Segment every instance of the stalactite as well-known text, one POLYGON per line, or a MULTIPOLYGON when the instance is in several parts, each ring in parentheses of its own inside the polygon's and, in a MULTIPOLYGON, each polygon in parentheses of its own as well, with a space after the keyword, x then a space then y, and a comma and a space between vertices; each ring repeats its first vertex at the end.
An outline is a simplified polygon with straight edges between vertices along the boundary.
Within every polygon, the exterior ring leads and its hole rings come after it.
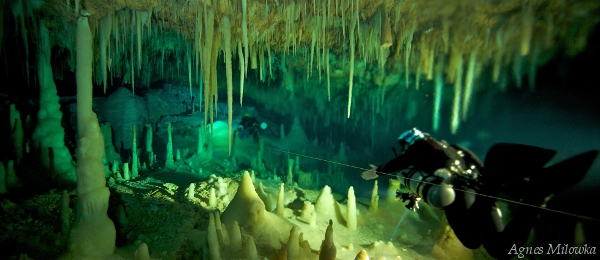
MULTIPOLYGON (((131 38, 130 41, 130 56, 129 54, 130 62, 130 75, 132 91, 132 95, 135 96, 135 70, 134 61, 133 42, 134 42, 131 38)), ((133 26, 131 30, 132 33, 131 33, 133 36, 133 26)))
POLYGON ((540 45, 539 41, 534 44, 534 48, 531 56, 528 76, 530 91, 534 91, 535 88, 536 72, 537 65, 540 52, 541 51, 539 45, 540 45))
POLYGON ((452 110, 451 129, 451 134, 456 134, 458 128, 460 123, 460 109, 462 93, 462 87, 463 65, 463 61, 462 52, 454 48, 452 51, 452 55, 451 62, 455 63, 452 67, 456 70, 455 74, 454 85, 454 94, 452 110))
POLYGON ((151 6, 150 9, 148 12, 147 26, 148 28, 148 39, 151 38, 152 34, 151 35, 152 29, 152 16, 153 10, 151 6))
POLYGON ((416 65, 417 69, 414 76, 415 78, 415 89, 418 90, 419 90, 420 79, 422 66, 422 63, 420 63, 416 65))
POLYGON ((532 8, 531 4, 527 1, 523 1, 522 13, 521 22, 521 31, 520 54, 523 56, 528 55, 530 50, 532 36, 533 36, 534 17, 532 8))
POLYGON ((548 13, 547 15, 546 13, 546 19, 545 23, 546 27, 546 30, 544 38, 544 47, 546 48, 550 48, 554 43, 554 36, 555 32, 554 19, 553 14, 548 13))
POLYGON ((109 42, 111 33, 112 25, 112 20, 113 12, 109 12, 105 17, 100 20, 100 39, 99 43, 100 51, 100 63, 104 93, 106 94, 108 77, 108 62, 107 47, 109 46, 109 42))
POLYGON ((264 70, 264 57, 263 50, 261 49, 259 49, 258 59, 259 65, 259 74, 261 82, 264 82, 266 72, 264 70))
POLYGON ((408 88, 409 80, 409 63, 410 55, 412 47, 412 41, 414 33, 414 31, 416 28, 416 24, 409 30, 408 31, 406 37, 405 58, 405 65, 404 70, 405 68, 405 84, 406 88, 408 88))
POLYGON ((268 64, 269 72, 269 76, 272 80, 274 77, 272 67, 271 49, 270 44, 268 43, 266 44, 267 52, 268 64))
POLYGON ((433 73, 435 64, 434 61, 434 49, 430 47, 428 57, 429 58, 427 70, 427 80, 432 80, 433 78, 433 73))
POLYGON ((331 94, 330 70, 329 51, 329 49, 327 49, 325 53, 326 70, 327 84, 327 96, 329 103, 331 100, 331 94))
POLYGON ((517 51, 515 51, 513 60, 512 65, 512 71, 513 79, 515 82, 517 88, 521 88, 522 84, 522 70, 524 59, 522 55, 517 51))
POLYGON ((244 49, 244 75, 248 74, 247 73, 248 62, 249 50, 248 36, 247 27, 247 0, 242 0, 242 30, 244 49))
POLYGON ((141 69, 142 59, 142 31, 141 16, 141 12, 139 11, 133 11, 134 13, 137 32, 137 58, 138 66, 137 68, 139 73, 141 69))
MULTIPOLYGON (((190 100, 193 100, 192 85, 192 63, 191 58, 192 52, 192 48, 188 43, 188 46, 187 51, 185 55, 187 63, 188 72, 188 76, 189 90, 190 100)), ((193 103, 192 106, 193 108, 193 103)))
POLYGON ((231 47, 231 27, 228 16, 223 16, 221 20, 222 24, 222 31, 224 43, 225 51, 226 74, 227 88, 228 119, 228 142, 229 156, 232 152, 232 140, 233 132, 232 128, 233 108, 233 100, 232 63, 231 59, 232 54, 231 47))
POLYGON ((450 23, 449 18, 445 17, 444 17, 442 21, 442 37, 443 49, 445 54, 448 53, 449 47, 449 37, 450 32, 449 31, 450 23))
POLYGON ((391 25, 388 17, 383 9, 381 9, 381 20, 382 18, 381 25, 382 25, 381 32, 381 47, 385 49, 389 48, 393 44, 392 39, 391 25))
MULTIPOLYGON (((360 19, 359 10, 360 12, 359 3, 361 1, 357 0, 354 0, 356 5, 355 6, 355 14, 356 30, 358 32, 360 32, 360 19)), ((358 34, 358 39, 360 42, 360 34, 358 34)))
POLYGON ((317 29, 316 31, 313 25, 311 40, 310 59, 306 73, 307 74, 306 78, 309 79, 312 73, 313 60, 314 60, 315 47, 317 36, 317 29))
POLYGON ((211 82, 211 78, 214 74, 211 74, 212 69, 212 47, 214 39, 214 9, 211 9, 208 13, 206 6, 204 8, 204 15, 205 35, 203 53, 203 63, 202 63, 204 83, 204 126, 206 127, 208 120, 209 107, 212 107, 211 82))
POLYGON ((321 40, 321 49, 322 53, 319 60, 321 65, 319 69, 319 83, 321 79, 321 74, 323 71, 323 67, 327 65, 324 64, 325 60, 325 51, 327 50, 326 45, 327 47, 327 37, 326 28, 328 23, 328 19, 327 8, 331 3, 330 4, 330 0, 328 5, 324 0, 323 2, 322 9, 322 13, 321 40))
POLYGON ((349 36, 350 38, 350 54, 349 75, 348 100, 347 113, 347 118, 350 118, 350 115, 352 106, 352 102, 353 80, 354 73, 355 45, 355 36, 354 38, 355 31, 356 21, 359 17, 355 17, 351 23, 350 28, 349 36))
POLYGON ((214 116, 218 111, 218 103, 217 78, 217 74, 216 67, 217 69, 218 52, 220 47, 221 35, 217 33, 214 38, 214 42, 212 46, 212 51, 211 58, 212 56, 212 61, 210 65, 211 74, 210 79, 211 77, 211 94, 210 98, 212 102, 211 101, 210 109, 211 117, 210 115, 211 129, 211 134, 214 129, 214 116))
MULTIPOLYGON (((342 7, 341 10, 342 32, 343 43, 344 41, 345 43, 346 32, 345 34, 346 26, 346 22, 345 13, 346 7, 342 7)), ((344 1, 350 1, 348 0, 339 0, 341 1, 341 5, 343 5, 344 1)))
POLYGON ((392 44, 392 37, 391 26, 389 20, 382 7, 380 9, 381 23, 381 30, 380 35, 381 33, 380 45, 378 49, 379 51, 379 67, 380 73, 384 73, 386 60, 389 54, 389 48, 392 44))
MULTIPOLYGON (((79 10, 80 6, 79 8, 80 4, 79 5, 80 1, 81 0, 73 0, 75 1, 74 6, 74 12, 77 17, 79 14, 79 10)), ((21 0, 20 2, 22 2, 21 0)))
POLYGON ((244 63, 244 55, 242 51, 242 44, 239 40, 237 46, 238 53, 238 56, 240 72, 240 106, 242 106, 244 93, 244 74, 246 70, 246 65, 248 65, 244 63))
POLYGON ((471 52, 467 69, 467 72, 465 80, 465 87, 462 106, 462 120, 465 121, 468 115, 468 111, 471 100, 473 89, 474 82, 475 78, 475 70, 477 62, 477 53, 478 49, 476 48, 471 52))

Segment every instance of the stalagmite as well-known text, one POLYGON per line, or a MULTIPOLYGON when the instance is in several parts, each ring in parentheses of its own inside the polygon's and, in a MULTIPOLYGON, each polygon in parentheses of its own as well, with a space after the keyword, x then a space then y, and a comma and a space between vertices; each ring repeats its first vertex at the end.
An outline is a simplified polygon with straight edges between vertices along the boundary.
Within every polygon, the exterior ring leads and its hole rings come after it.
POLYGON ((137 145, 137 137, 136 124, 132 125, 132 132, 133 136, 132 141, 133 139, 132 148, 132 178, 137 178, 138 176, 138 164, 137 145))
POLYGON ((314 205, 309 201, 305 201, 300 215, 299 218, 302 221, 309 224, 309 225, 314 226, 316 225, 316 213, 314 207, 314 205))
POLYGON ((173 145, 172 134, 171 122, 169 122, 168 125, 168 140, 167 147, 166 160, 165 164, 168 168, 169 167, 174 165, 174 160, 173 155, 174 157, 173 150, 173 145))
POLYGON ((217 204, 216 199, 215 189, 213 188, 212 187, 210 193, 209 197, 209 201, 208 205, 211 209, 212 208, 216 207, 217 204))
POLYGON ((128 181, 132 179, 131 178, 129 167, 129 163, 127 162, 126 161, 123 165, 123 176, 124 180, 128 181))
MULTIPOLYGON (((65 131, 61 124, 63 115, 60 109, 59 98, 53 76, 53 72, 51 62, 51 55, 52 41, 45 20, 39 20, 39 40, 37 57, 38 61, 37 67, 39 84, 39 107, 37 123, 32 134, 32 142, 37 150, 41 152, 41 163, 47 169, 51 169, 57 176, 52 177, 62 184, 74 184, 77 180, 77 176, 70 152, 65 145, 65 131), (50 156, 50 149, 52 152, 52 159, 50 156)), ((90 109, 91 111, 91 93, 90 95, 90 109)))
POLYGON ((378 182, 379 181, 375 180, 373 190, 372 189, 371 203, 369 209, 369 210, 373 212, 377 212, 378 210, 378 203, 379 199, 378 192, 378 182))
POLYGON ((112 256, 115 251, 116 232, 113 222, 107 215, 110 192, 106 185, 104 169, 102 162, 104 151, 104 143, 96 115, 92 110, 92 67, 93 55, 92 44, 93 40, 87 17, 80 16, 77 22, 76 47, 77 62, 76 69, 77 97, 77 122, 79 138, 77 152, 78 163, 77 168, 77 197, 75 219, 69 237, 68 253, 74 258, 106 258, 112 256))
POLYGON ((0 160, 0 194, 7 194, 8 192, 7 186, 6 184, 7 174, 5 168, 4 162, 1 162, 0 160))
POLYGON ((237 221, 234 221, 231 229, 230 236, 231 249, 233 252, 237 252, 241 250, 242 248, 242 238, 241 231, 239 225, 237 221))
POLYGON ((232 141, 233 131, 232 127, 233 113, 233 89, 232 76, 231 45, 231 27, 228 16, 222 16, 222 29, 225 51, 226 74, 227 86, 227 94, 228 116, 228 147, 229 155, 233 154, 232 153, 232 141))
MULTIPOLYGON (((70 227, 71 223, 70 222, 70 215, 71 211, 70 206, 70 198, 69 194, 67 190, 63 190, 61 197, 60 204, 61 204, 60 208, 61 232, 63 234, 68 234, 70 227)), ((1 175, 1 171, 5 170, 1 167, 0 169, 0 177, 1 175)), ((2 164, 0 167, 4 165, 2 164)))
POLYGON ((284 216, 284 212, 285 208, 284 203, 284 197, 285 193, 284 189, 284 185, 285 184, 281 183, 278 195, 277 203, 276 212, 277 215, 284 216))
POLYGON ((214 219, 215 225, 217 232, 218 237, 219 245, 224 246, 226 245, 225 240, 226 242, 225 238, 226 236, 222 229, 222 224, 220 216, 220 211, 217 210, 211 213, 214 215, 214 219))
POLYGON ((194 199, 195 197, 195 183, 190 183, 188 190, 187 198, 190 200, 194 199))
POLYGON ((286 184, 291 187, 294 185, 293 175, 293 171, 292 171, 294 163, 294 160, 292 159, 288 159, 287 175, 286 180, 286 184))
POLYGON ((258 255, 258 254, 254 240, 255 239, 251 236, 248 236, 247 240, 242 250, 242 255, 244 255, 245 259, 252 260, 257 260, 261 258, 258 255))
POLYGON ((154 155, 152 145, 152 137, 153 139, 152 126, 149 124, 148 124, 144 127, 146 127, 146 153, 148 165, 149 168, 152 168, 154 163, 154 155))
POLYGON ((221 259, 220 256, 220 245, 218 236, 217 231, 217 226, 215 222, 215 218, 214 214, 209 214, 209 219, 207 235, 207 240, 209 248, 209 253, 210 259, 216 260, 221 259))
POLYGON ((24 133, 20 113, 16 108, 16 104, 11 104, 10 107, 9 117, 10 119, 11 134, 10 138, 12 142, 17 164, 20 164, 24 149, 23 150, 24 138, 24 133))
POLYGON ((325 237, 321 245, 319 255, 319 260, 334 260, 336 259, 337 251, 334 243, 333 234, 333 227, 332 229, 333 224, 332 220, 329 220, 329 224, 326 230, 325 237))
POLYGON ((15 164, 13 160, 9 160, 7 163, 6 168, 6 178, 5 182, 6 186, 9 190, 11 189, 18 188, 23 186, 23 184, 21 181, 17 176, 15 170, 15 164))
POLYGON ((362 249, 356 256, 354 260, 368 260, 370 259, 366 251, 367 250, 362 249))
POLYGON ((288 239, 286 248, 287 254, 288 259, 300 259, 300 257, 299 253, 300 249, 298 235, 298 227, 294 225, 290 231, 290 234, 288 239))
POLYGON ((348 191, 346 219, 346 225, 348 229, 352 230, 356 230, 357 228, 357 221, 356 202, 356 198, 354 193, 354 189, 351 185, 348 191))

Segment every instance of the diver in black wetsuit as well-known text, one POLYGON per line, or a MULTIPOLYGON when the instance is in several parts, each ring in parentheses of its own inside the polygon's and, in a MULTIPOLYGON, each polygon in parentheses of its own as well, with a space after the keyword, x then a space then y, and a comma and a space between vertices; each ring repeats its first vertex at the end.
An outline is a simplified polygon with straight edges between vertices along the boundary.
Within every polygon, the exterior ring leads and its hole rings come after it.
POLYGON ((404 201, 408 200, 407 209, 416 210, 421 199, 433 207, 444 210, 449 223, 456 235, 465 247, 475 249, 483 245, 491 256, 501 259, 507 259, 513 257, 509 253, 513 245, 519 247, 525 244, 539 212, 549 197, 562 191, 582 180, 598 155, 598 150, 586 152, 549 167, 544 168, 557 151, 527 145, 500 143, 493 146, 488 152, 484 164, 468 149, 456 144, 450 145, 416 129, 412 129, 402 134, 398 140, 403 153, 380 167, 372 165, 372 169, 362 173, 362 177, 367 180, 398 171, 398 177, 401 182, 411 192, 407 193, 397 192, 397 197, 404 201), (523 203, 537 207, 525 207, 504 227, 500 211, 496 205, 496 199, 501 192, 521 200, 523 203))
MULTIPOLYGON (((246 113, 242 118, 241 122, 238 124, 237 129, 237 136, 242 140, 246 139, 247 137, 252 136, 255 142, 258 142, 260 137, 260 129, 263 127, 255 117, 251 117, 249 113, 246 113)), ((266 126, 264 123, 262 124, 266 126)))

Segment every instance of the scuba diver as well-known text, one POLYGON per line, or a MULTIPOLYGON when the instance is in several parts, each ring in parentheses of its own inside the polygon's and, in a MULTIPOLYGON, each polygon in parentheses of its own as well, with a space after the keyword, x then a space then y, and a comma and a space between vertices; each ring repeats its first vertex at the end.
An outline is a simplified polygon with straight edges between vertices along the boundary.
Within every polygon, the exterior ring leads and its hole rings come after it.
POLYGON ((444 141, 440 141, 414 128, 400 135, 398 141, 403 152, 380 167, 371 165, 371 169, 362 173, 362 177, 367 180, 399 171, 398 179, 411 192, 405 193, 397 190, 397 198, 404 202, 408 201, 407 208, 414 211, 418 208, 419 202, 423 201, 433 207, 444 210, 449 224, 460 241, 467 248, 476 249, 483 245, 487 252, 496 259, 507 259, 513 257, 510 253, 511 247, 520 247, 525 245, 538 214, 550 197, 576 184, 584 178, 599 153, 594 150, 575 156, 549 167, 544 167, 554 156, 557 151, 527 145, 504 143, 498 143, 488 151, 484 164, 468 149, 457 144, 450 145, 444 141), (501 213, 496 204, 496 199, 501 192, 530 206, 523 207, 504 227, 501 213))
POLYGON ((260 123, 255 117, 251 117, 249 113, 245 113, 237 127, 237 136, 242 140, 246 139, 248 136, 252 136, 255 142, 259 143, 260 133, 260 129, 266 129, 267 126, 266 123, 260 123))

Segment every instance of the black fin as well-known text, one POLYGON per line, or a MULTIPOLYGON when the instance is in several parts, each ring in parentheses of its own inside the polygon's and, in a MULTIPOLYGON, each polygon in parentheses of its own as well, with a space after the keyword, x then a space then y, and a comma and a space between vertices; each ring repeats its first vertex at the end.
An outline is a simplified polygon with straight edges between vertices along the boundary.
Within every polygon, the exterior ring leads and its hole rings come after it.
POLYGON ((599 152, 598 150, 592 150, 570 158, 544 169, 540 172, 532 175, 530 181, 535 190, 543 195, 549 195, 558 193, 578 183, 583 180, 589 170, 592 166, 599 152))
POLYGON ((555 155, 557 151, 528 145, 505 143, 497 143, 488 152, 484 161, 484 166, 486 170, 486 174, 493 179, 508 180, 522 179, 528 177, 531 173, 544 167, 555 155))

